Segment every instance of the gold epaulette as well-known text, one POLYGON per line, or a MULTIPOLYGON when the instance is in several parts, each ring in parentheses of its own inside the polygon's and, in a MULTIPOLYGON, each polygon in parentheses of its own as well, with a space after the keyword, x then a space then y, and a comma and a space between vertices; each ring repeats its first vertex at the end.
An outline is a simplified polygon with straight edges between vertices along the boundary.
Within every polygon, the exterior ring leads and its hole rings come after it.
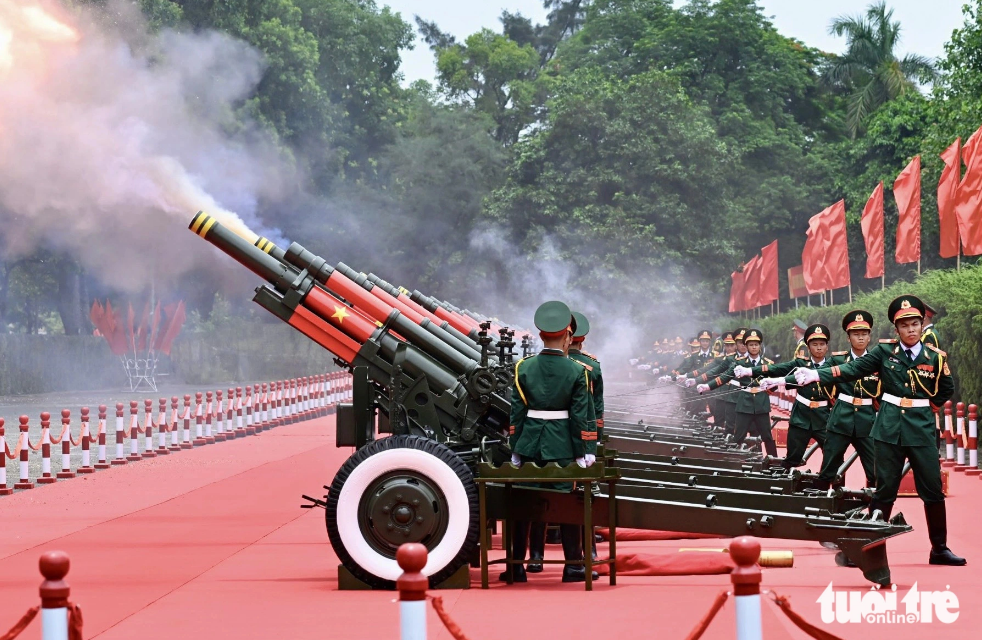
POLYGON ((584 351, 581 351, 582 354, 594 360, 599 364, 599 358, 592 354, 584 351))
POLYGON ((846 356, 848 353, 848 351, 838 351, 831 354, 834 356, 846 356))
POLYGON ((583 367, 589 371, 593 371, 593 367, 581 361, 570 358, 570 360, 571 360, 576 363, 583 367))
POLYGON ((923 342, 923 346, 943 356, 947 357, 947 353, 930 344, 924 343, 923 342))
POLYGON ((884 344, 893 344, 897 343, 897 339, 883 338, 879 339, 879 343, 884 344))
POLYGON ((768 358, 763 358, 762 361, 763 364, 768 365, 774 364, 774 361, 768 358))

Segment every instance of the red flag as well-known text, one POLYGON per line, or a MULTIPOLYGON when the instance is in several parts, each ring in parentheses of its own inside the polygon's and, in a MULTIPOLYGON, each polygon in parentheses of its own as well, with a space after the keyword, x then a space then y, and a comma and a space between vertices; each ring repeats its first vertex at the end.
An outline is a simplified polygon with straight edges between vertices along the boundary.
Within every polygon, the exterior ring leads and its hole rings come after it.
POLYGON ((794 298, 804 297, 808 295, 808 292, 804 282, 802 264, 788 269, 789 297, 794 298))
POLYGON ((756 256, 745 264, 743 272, 744 280, 744 309, 752 309, 761 306, 760 296, 761 274, 762 261, 760 256, 756 256))
POLYGON ((959 235, 958 222, 955 213, 955 204, 959 182, 961 165, 960 158, 960 138, 956 138, 952 145, 940 155, 945 164, 939 181, 937 195, 939 222, 940 248, 940 257, 945 258, 955 257, 959 251, 959 235))
POLYGON ((848 287, 851 283, 850 275, 844 199, 830 207, 830 213, 827 220, 828 242, 829 242, 825 266, 829 281, 829 289, 848 287))
POLYGON ((920 258, 921 196, 921 174, 920 157, 916 156, 898 176, 894 184, 893 189, 898 208, 898 220, 896 244, 896 263, 903 263, 917 262, 920 258))
POLYGON ((759 299, 759 304, 764 305, 769 304, 779 299, 778 276, 778 241, 774 240, 772 243, 761 249, 761 265, 759 299))
POLYGON ((863 210, 861 221, 861 226, 865 244, 867 256, 865 278, 876 278, 884 275, 884 191, 882 180, 874 190, 863 210))
POLYGON ((734 271, 731 275, 731 289, 729 303, 729 312, 733 313, 745 310, 744 309, 744 275, 741 271, 734 271))
POLYGON ((982 254, 982 143, 982 128, 979 128, 966 142, 963 148, 962 159, 966 163, 967 170, 957 189, 954 207, 963 254, 971 256, 982 254))

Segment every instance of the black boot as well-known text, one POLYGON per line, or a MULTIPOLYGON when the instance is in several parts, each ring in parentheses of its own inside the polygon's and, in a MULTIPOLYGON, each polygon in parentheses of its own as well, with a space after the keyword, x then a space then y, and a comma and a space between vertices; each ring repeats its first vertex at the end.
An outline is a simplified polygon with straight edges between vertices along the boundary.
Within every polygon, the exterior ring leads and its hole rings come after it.
POLYGON ((546 524, 542 522, 536 522, 531 524, 530 528, 529 543, 529 557, 530 561, 526 567, 527 572, 532 573, 538 573, 543 571, 543 566, 542 562, 544 555, 546 524))
POLYGON ((767 455, 773 457, 777 457, 777 450, 775 441, 772 439, 768 440, 764 440, 763 443, 765 451, 767 455))
POLYGON ((881 512, 883 521, 889 521, 893 510, 894 504, 885 504, 874 499, 870 501, 869 510, 869 514, 872 516, 876 510, 881 512))
POLYGON ((924 503, 929 537, 932 546, 929 558, 929 564, 934 565, 963 566, 967 564, 966 559, 956 556, 947 546, 947 535, 946 506, 944 501, 935 503, 924 503))
POLYGON ((547 528, 546 537, 546 544, 561 544, 561 536, 558 527, 555 525, 550 525, 551 528, 547 528))
MULTIPOLYGON (((513 521, 513 533, 512 560, 524 561, 528 543, 530 524, 526 521, 513 521)), ((527 582, 527 576, 525 568, 522 564, 516 564, 511 566, 513 574, 513 582, 519 583, 523 583, 527 582)), ((507 570, 499 575, 499 581, 507 582, 508 576, 507 570)))
MULTIPOLYGON (((583 559, 581 540, 581 527, 576 525, 569 525, 565 524, 560 526, 560 532, 564 555, 566 561, 583 559)), ((565 565, 561 582, 582 582, 586 580, 585 567, 581 565, 565 565)), ((593 571, 593 580, 599 579, 599 574, 593 571)))

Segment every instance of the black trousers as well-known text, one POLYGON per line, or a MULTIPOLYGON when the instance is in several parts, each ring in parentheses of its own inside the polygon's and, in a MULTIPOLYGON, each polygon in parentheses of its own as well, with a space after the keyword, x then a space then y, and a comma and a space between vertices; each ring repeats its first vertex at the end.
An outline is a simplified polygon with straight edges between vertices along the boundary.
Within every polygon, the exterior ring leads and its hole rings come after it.
POLYGON ((728 433, 735 433, 736 429, 736 402, 723 402, 724 408, 724 422, 725 428, 728 433))
POLYGON ((895 502, 902 477, 901 474, 905 460, 910 461, 917 494, 926 505, 945 501, 942 487, 940 462, 934 446, 906 446, 878 441, 874 441, 874 447, 876 479, 876 487, 873 499, 881 504, 891 505, 895 502))
POLYGON ((759 437, 763 441, 772 440, 770 416, 766 413, 756 414, 741 413, 737 412, 735 415, 735 439, 737 443, 741 442, 749 435, 759 437))
POLYGON ((843 464, 847 448, 852 445, 858 454, 866 476, 867 487, 875 487, 876 481, 874 458, 874 447, 872 438, 847 435, 828 430, 823 448, 823 464, 819 476, 820 481, 830 483, 835 480, 839 467, 843 464))
POLYGON ((787 468, 798 466, 802 464, 804 455, 811 440, 814 439, 823 448, 826 440, 826 431, 815 431, 803 429, 799 427, 790 426, 787 435, 787 453, 783 466, 787 468))

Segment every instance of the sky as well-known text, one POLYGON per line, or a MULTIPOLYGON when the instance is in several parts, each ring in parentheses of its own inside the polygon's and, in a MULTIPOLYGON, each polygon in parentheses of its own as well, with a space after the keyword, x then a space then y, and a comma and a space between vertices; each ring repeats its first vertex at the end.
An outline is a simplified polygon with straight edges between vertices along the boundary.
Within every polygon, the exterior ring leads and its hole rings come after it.
MULTIPOLYGON (((460 40, 484 27, 500 31, 498 17, 504 9, 528 16, 535 22, 545 22, 546 12, 539 0, 378 0, 379 5, 388 5, 415 26, 413 16, 418 15, 428 20, 434 20, 444 30, 453 34, 460 40)), ((758 0, 780 33, 829 52, 842 52, 845 40, 828 35, 828 24, 835 16, 860 14, 870 2, 864 0, 758 0)), ((894 18, 902 24, 900 53, 914 52, 930 57, 938 57, 944 54, 943 47, 953 30, 963 23, 961 11, 963 0, 888 0, 888 5, 894 9, 894 18)), ((420 78, 434 82, 435 71, 432 53, 424 42, 418 41, 415 50, 403 53, 403 68, 406 84, 420 78)))

